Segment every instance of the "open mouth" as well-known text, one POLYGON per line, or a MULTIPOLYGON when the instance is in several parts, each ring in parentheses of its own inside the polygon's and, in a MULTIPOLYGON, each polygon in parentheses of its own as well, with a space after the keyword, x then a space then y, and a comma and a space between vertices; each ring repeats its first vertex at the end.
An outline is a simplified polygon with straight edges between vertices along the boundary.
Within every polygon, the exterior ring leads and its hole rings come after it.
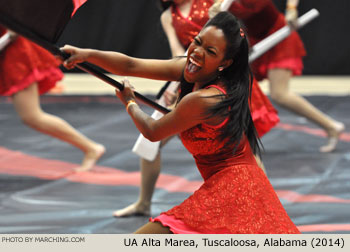
POLYGON ((189 61, 187 65, 187 71, 190 73, 194 73, 199 71, 202 67, 200 64, 200 63, 197 62, 191 57, 190 56, 189 61))

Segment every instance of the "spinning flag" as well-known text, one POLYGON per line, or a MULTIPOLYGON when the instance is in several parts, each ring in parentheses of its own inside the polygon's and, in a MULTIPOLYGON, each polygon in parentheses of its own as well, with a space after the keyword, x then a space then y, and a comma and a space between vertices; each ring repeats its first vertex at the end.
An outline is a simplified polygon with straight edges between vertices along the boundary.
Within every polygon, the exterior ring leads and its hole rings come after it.
MULTIPOLYGON (((69 57, 66 53, 62 52, 55 44, 71 18, 76 12, 87 0, 0 0, 0 23, 8 28, 40 45, 52 53, 65 59, 69 57)), ((99 71, 92 65, 85 62, 77 65, 78 68, 95 76, 113 86, 119 89, 123 90, 123 85, 99 71)), ((169 112, 169 110, 136 92, 135 91, 135 96, 144 103, 163 113, 169 112)))

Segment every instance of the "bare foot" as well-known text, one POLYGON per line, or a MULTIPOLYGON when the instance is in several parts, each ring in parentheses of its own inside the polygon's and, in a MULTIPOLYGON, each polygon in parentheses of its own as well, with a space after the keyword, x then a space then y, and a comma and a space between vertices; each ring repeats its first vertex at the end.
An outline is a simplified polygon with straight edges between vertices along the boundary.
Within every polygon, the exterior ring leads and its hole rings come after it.
POLYGON ((339 137, 341 133, 345 130, 345 126, 344 124, 339 122, 335 122, 334 124, 334 128, 327 131, 328 137, 328 141, 327 145, 321 146, 319 150, 320 150, 320 152, 326 153, 334 151, 338 142, 339 137))
POLYGON ((113 216, 117 218, 123 217, 138 216, 150 216, 150 206, 141 206, 141 204, 135 203, 132 204, 122 209, 118 210, 113 213, 113 216))
POLYGON ((80 172, 87 171, 91 170, 98 160, 105 152, 106 150, 104 146, 100 144, 96 144, 95 148, 90 151, 86 152, 83 160, 81 166, 74 169, 76 172, 80 172))

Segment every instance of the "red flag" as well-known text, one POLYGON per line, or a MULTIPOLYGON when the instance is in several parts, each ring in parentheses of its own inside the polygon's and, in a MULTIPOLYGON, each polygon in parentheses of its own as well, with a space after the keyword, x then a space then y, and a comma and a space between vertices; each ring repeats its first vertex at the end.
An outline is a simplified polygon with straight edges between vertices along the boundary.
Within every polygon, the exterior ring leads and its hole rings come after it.
POLYGON ((74 15, 78 8, 80 8, 80 6, 81 6, 88 0, 72 0, 74 5, 74 7, 73 11, 71 15, 72 16, 74 15))

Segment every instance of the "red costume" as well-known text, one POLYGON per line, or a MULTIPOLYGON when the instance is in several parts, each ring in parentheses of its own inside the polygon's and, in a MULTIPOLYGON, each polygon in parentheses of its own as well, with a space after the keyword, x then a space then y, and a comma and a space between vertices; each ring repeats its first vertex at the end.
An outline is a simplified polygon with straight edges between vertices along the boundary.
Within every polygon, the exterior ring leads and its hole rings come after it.
MULTIPOLYGON (((35 82, 38 82, 39 93, 42 94, 46 92, 55 86, 56 82, 62 79, 63 75, 58 67, 60 63, 49 52, 26 39, 18 35, 18 37, 2 51, 0 53, 0 95, 10 96, 26 88, 35 82)), ((0 26, 0 37, 7 31, 0 26)))
MULTIPOLYGON (((198 168, 204 180, 204 184, 182 203, 152 220, 161 222, 163 226, 168 226, 173 233, 213 233, 218 234, 222 233, 257 234, 261 233, 270 234, 278 234, 300 233, 285 211, 268 179, 256 162, 247 139, 243 137, 235 153, 233 153, 233 146, 224 149, 224 142, 217 140, 220 133, 220 128, 228 121, 226 120, 218 126, 212 126, 204 124, 200 124, 181 133, 180 137, 185 147, 194 157, 198 168)), ((226 93, 220 86, 212 85, 208 87, 214 87, 226 93)))
MULTIPOLYGON (((229 10, 244 23, 251 45, 252 46, 281 28, 286 25, 286 23, 284 15, 278 11, 271 0, 241 0, 233 2, 229 10)), ((267 72, 269 69, 280 68, 288 69, 292 70, 294 75, 300 75, 303 68, 302 57, 306 55, 306 53, 302 42, 299 36, 295 31, 290 36, 278 44, 253 62, 252 67, 255 76, 259 81, 267 77, 267 72)))
MULTIPOLYGON (((171 7, 172 17, 172 24, 176 32, 178 38, 183 47, 187 48, 194 38, 198 34, 209 19, 208 12, 209 9, 214 2, 211 0, 194 0, 188 17, 184 17, 175 4, 171 7)), ((266 96, 261 90, 255 79, 254 78, 253 85, 251 103, 251 108, 252 116, 255 126, 260 137, 266 133, 280 121, 276 111, 266 96)))
POLYGON ((211 0, 194 0, 188 17, 184 17, 177 7, 176 5, 172 5, 171 9, 172 15, 172 24, 176 32, 177 38, 186 50, 190 44, 200 31, 209 19, 208 13, 209 9, 214 2, 211 0))

